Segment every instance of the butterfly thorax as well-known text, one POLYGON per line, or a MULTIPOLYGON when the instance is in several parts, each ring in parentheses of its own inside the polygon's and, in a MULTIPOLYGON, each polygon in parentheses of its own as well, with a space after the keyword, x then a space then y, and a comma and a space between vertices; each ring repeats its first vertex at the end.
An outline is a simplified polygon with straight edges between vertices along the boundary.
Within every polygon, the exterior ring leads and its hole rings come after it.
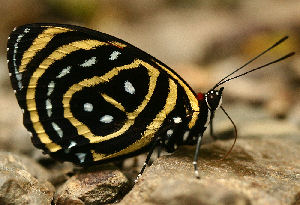
MULTIPOLYGON (((175 125, 176 118, 173 119, 174 121, 173 125, 170 125, 170 129, 166 130, 163 136, 163 142, 164 146, 168 152, 172 152, 176 150, 178 146, 183 145, 196 145, 198 137, 202 136, 204 132, 210 123, 213 117, 216 110, 221 106, 222 102, 222 95, 223 87, 219 90, 210 90, 206 93, 197 93, 197 97, 199 105, 199 111, 197 116, 197 120, 195 124, 192 128, 189 128, 187 122, 189 122, 191 117, 193 117, 192 113, 196 111, 190 110, 190 113, 184 118, 180 121, 181 125, 175 125)), ((172 119, 169 119, 170 123, 172 122, 172 119)))

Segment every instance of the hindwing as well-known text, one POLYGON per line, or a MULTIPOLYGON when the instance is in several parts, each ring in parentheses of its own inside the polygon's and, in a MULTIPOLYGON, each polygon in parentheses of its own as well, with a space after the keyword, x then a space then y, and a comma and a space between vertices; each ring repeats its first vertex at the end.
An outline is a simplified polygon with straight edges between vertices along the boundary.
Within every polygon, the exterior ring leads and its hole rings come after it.
POLYGON ((166 133, 167 137, 172 135, 178 127, 190 129, 194 126, 198 118, 199 105, 194 92, 175 72, 153 57, 128 43, 112 36, 82 27, 56 24, 31 24, 16 28, 10 36, 8 43, 8 62, 12 85, 16 93, 17 100, 24 113, 24 125, 32 134, 32 140, 35 146, 44 150, 53 157, 63 161, 67 160, 79 164, 89 164, 99 161, 104 161, 133 154, 145 149, 158 137, 166 133))

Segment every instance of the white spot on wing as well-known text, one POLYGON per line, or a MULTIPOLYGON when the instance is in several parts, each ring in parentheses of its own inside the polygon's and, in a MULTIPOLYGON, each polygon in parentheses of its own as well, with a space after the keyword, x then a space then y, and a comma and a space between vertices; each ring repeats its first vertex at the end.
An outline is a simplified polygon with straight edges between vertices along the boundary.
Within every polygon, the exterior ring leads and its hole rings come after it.
POLYGON ((77 143, 73 141, 71 141, 69 146, 68 149, 69 149, 77 145, 77 143))
POLYGON ((52 100, 48 99, 46 101, 46 109, 52 109, 52 106, 51 101, 52 100))
POLYGON ((92 112, 93 110, 93 105, 90 103, 85 103, 84 106, 84 111, 88 112, 92 112))
POLYGON ((63 137, 63 133, 61 129, 56 123, 52 122, 51 124, 53 128, 57 133, 59 136, 60 137, 62 138, 63 137))
POLYGON ((54 81, 51 81, 48 85, 48 90, 47 95, 50 96, 54 89, 55 85, 54 81))
POLYGON ((17 39, 18 44, 19 43, 24 35, 25 34, 20 34, 17 39))
POLYGON ((64 150, 65 153, 68 154, 70 153, 71 148, 77 145, 77 143, 73 141, 71 141, 70 144, 67 149, 64 150))
POLYGON ((135 94, 135 89, 132 84, 133 83, 128 82, 130 81, 125 81, 124 85, 125 91, 131 94, 135 94))
POLYGON ((83 163, 85 161, 86 153, 76 153, 75 155, 77 156, 80 161, 80 163, 83 163))
POLYGON ((71 67, 72 66, 68 66, 62 70, 56 78, 61 78, 69 73, 70 73, 71 67))
POLYGON ((95 64, 96 62, 96 57, 91 57, 91 58, 85 61, 84 63, 80 64, 80 66, 85 67, 89 67, 95 64))
POLYGON ((16 57, 18 49, 18 45, 21 40, 25 34, 26 33, 27 33, 31 30, 28 28, 26 28, 22 34, 18 35, 18 36, 14 45, 13 58, 13 63, 15 75, 18 82, 18 86, 20 91, 23 87, 21 80, 22 80, 22 74, 18 72, 16 61, 16 57))
POLYGON ((23 87, 22 82, 20 80, 18 83, 19 90, 21 90, 23 87))
POLYGON ((109 60, 116 60, 121 53, 118 51, 113 51, 113 52, 110 56, 109 60))
POLYGON ((50 99, 47 99, 45 103, 46 103, 46 108, 48 117, 51 117, 52 113, 52 104, 50 99))
POLYGON ((171 129, 167 130, 167 133, 166 133, 168 137, 171 137, 174 131, 171 129))
POLYGON ((18 81, 21 81, 22 77, 22 74, 18 72, 14 74, 16 75, 15 76, 18 81))
POLYGON ((179 117, 174 117, 173 119, 175 124, 176 123, 177 124, 182 122, 182 119, 179 117))
POLYGON ((113 120, 113 116, 109 115, 105 115, 100 118, 100 122, 107 123, 111 123, 113 120))

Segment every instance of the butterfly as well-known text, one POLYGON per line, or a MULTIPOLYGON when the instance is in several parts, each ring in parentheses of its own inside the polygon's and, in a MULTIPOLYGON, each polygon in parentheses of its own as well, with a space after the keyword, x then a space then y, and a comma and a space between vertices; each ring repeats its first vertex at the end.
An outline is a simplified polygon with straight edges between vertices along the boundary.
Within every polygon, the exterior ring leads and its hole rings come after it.
POLYGON ((127 42, 110 35, 86 28, 72 25, 43 23, 23 25, 17 28, 10 34, 7 45, 7 57, 10 79, 19 105, 23 112, 23 119, 24 125, 31 134, 34 146, 42 150, 53 158, 62 161, 69 161, 82 166, 87 166, 133 156, 144 152, 148 152, 146 161, 139 175, 143 173, 155 147, 160 146, 168 152, 173 152, 181 145, 196 145, 196 149, 193 162, 196 176, 198 176, 197 160, 203 134, 206 129, 212 121, 215 111, 221 107, 223 87, 219 87, 224 83, 253 71, 282 60, 294 54, 290 53, 279 59, 234 77, 232 75, 272 48, 284 41, 287 37, 283 38, 268 49, 235 71, 225 77, 206 93, 195 93, 189 85, 173 70, 157 59, 127 42))

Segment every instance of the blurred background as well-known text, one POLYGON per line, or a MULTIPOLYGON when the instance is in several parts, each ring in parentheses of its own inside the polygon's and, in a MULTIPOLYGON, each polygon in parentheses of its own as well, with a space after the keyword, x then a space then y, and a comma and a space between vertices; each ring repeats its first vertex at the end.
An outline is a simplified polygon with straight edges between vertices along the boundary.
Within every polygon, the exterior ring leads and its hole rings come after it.
POLYGON ((25 140, 26 131, 22 124, 22 115, 10 85, 6 60, 6 45, 7 37, 14 27, 24 24, 38 22, 49 22, 75 24, 98 30, 118 37, 138 47, 156 57, 168 65, 181 75, 191 86, 197 92, 205 92, 226 75, 284 36, 289 35, 289 39, 277 48, 255 62, 245 69, 249 69, 280 57, 291 51, 296 51, 296 55, 284 61, 225 84, 225 88, 223 100, 225 109, 239 103, 264 109, 276 118, 290 121, 300 127, 300 60, 299 56, 300 38, 300 0, 253 0, 249 1, 241 0, 149 0, 112 0, 108 1, 86 0, 0 0, 0 94, 0 150, 13 150, 27 154, 32 152, 32 146, 30 140, 25 140))

